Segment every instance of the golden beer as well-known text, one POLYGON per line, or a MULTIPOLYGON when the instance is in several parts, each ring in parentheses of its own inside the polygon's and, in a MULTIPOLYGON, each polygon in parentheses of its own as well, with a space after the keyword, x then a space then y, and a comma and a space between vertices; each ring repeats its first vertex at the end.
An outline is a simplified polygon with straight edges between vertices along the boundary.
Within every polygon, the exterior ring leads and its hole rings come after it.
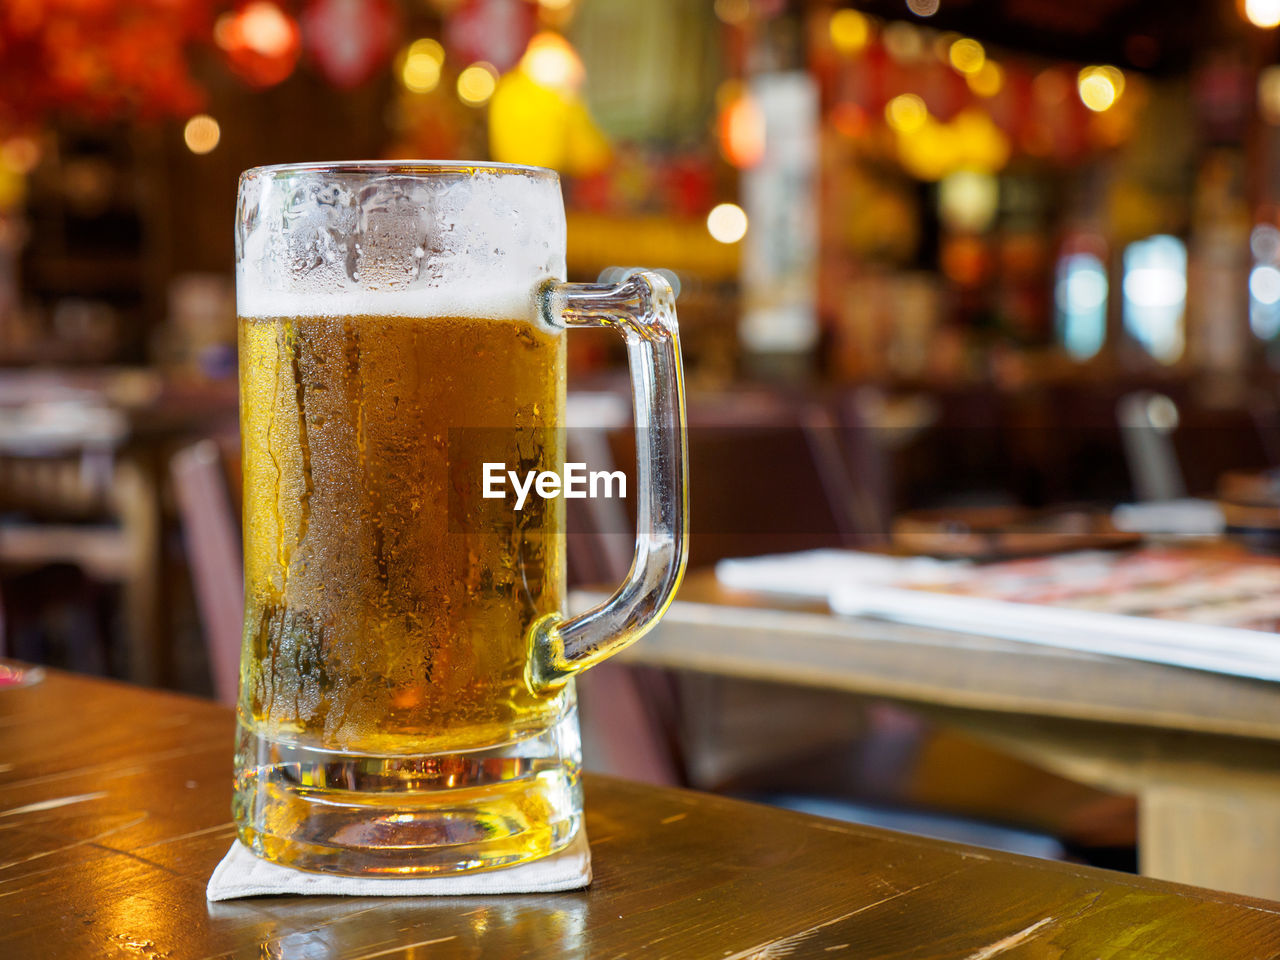
POLYGON ((519 513, 481 500, 480 464, 449 463, 466 431, 484 439, 487 454, 520 469, 562 470, 561 416, 564 404, 564 337, 520 319, 362 317, 241 319, 240 331, 247 608, 240 710, 273 736, 355 752, 402 754, 468 749, 519 739, 551 722, 562 701, 531 695, 524 682, 528 629, 534 621, 561 608, 564 574, 559 542, 563 500, 531 497, 519 513), (483 526, 466 524, 468 516, 493 518, 483 526), (440 508, 453 497, 460 517, 440 508))
POLYGON ((236 241, 244 508, 245 602, 233 810, 240 840, 261 858, 306 870, 356 876, 416 876, 492 869, 525 862, 582 842, 581 753, 572 676, 640 637, 671 603, 686 557, 683 397, 672 295, 662 277, 640 272, 613 286, 564 283, 565 217, 554 172, 513 166, 409 162, 265 167, 245 172, 240 183, 236 241), (627 336, 640 438, 637 553, 632 572, 608 601, 572 617, 564 611, 564 500, 550 493, 564 474, 565 334, 567 326, 614 326, 627 336), (496 492, 487 480, 493 468, 540 485, 496 492))
MULTIPOLYGON (((563 470, 564 336, 519 319, 356 316, 342 317, 243 318, 239 321, 244 495, 246 610, 239 709, 242 723, 271 742, 365 755, 417 755, 472 750, 517 741, 555 724, 568 698, 534 696, 524 682, 529 627, 560 608, 564 589, 562 500, 531 497, 520 512, 481 498, 480 456, 527 470, 563 470)), ((325 785, 316 783, 310 801, 323 801, 325 785)))

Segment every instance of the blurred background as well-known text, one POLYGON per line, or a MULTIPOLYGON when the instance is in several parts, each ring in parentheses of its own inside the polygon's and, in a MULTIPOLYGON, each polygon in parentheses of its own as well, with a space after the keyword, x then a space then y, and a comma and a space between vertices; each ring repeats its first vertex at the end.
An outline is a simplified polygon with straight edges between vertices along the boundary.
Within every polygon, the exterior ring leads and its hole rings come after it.
MULTIPOLYGON (((676 286, 690 395, 694 568, 725 558, 815 546, 936 547, 957 530, 1109 515, 1113 505, 1138 501, 1213 504, 1230 478, 1280 461, 1280 0, 869 0, 852 6, 801 0, 8 0, 0 10, 0 586, 6 655, 229 699, 234 681, 238 586, 236 371, 232 233, 238 172, 264 163, 381 158, 491 159, 560 170, 568 212, 570 280, 617 277, 630 266, 662 267, 676 286)), ((1057 779, 881 703, 683 675, 645 680, 650 713, 660 685, 678 701, 670 780, 769 797, 803 779, 834 803, 871 798, 881 805, 1030 829, 1028 846, 1125 866, 1133 854, 1132 802, 1057 779), (760 760, 782 733, 805 745, 803 776, 760 760)), ((625 355, 609 334, 570 337, 570 382, 611 457, 628 459, 625 355)), ((575 584, 615 581, 619 559, 594 534, 617 532, 600 518, 584 518, 569 556, 575 584)), ((624 756, 597 756, 598 766, 640 776, 624 756)))

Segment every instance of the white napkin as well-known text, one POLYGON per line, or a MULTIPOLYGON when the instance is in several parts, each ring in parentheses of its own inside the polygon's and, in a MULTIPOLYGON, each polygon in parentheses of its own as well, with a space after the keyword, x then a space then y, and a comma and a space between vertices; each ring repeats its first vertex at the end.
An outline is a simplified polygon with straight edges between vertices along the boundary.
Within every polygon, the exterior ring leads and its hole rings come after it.
POLYGON ((591 881, 591 857, 585 830, 581 829, 566 848, 550 857, 506 868, 475 873, 433 877, 407 878, 374 877, 370 878, 347 877, 296 870, 259 858, 237 840, 212 874, 206 892, 207 901, 220 901, 252 896, 283 894, 332 896, 337 895, 368 896, 446 896, 557 892, 585 888, 591 881))

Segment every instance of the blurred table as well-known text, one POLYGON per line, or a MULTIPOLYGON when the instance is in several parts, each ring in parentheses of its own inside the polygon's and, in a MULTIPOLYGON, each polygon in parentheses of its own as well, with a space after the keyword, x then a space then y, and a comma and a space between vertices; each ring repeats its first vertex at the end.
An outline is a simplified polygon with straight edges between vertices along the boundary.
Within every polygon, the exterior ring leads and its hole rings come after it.
POLYGON ((706 795, 588 776, 585 791, 595 879, 589 891, 543 895, 449 898, 262 898, 207 904, 203 886, 235 834, 229 820, 233 712, 208 702, 49 671, 43 683, 0 690, 0 814, 5 840, 0 865, 0 955, 51 959, 93 956, 337 958, 412 956, 578 957, 665 956, 679 957, 856 956, 863 958, 989 958, 997 956, 1096 956, 1229 958, 1273 956, 1280 951, 1280 913, 1272 903, 1063 864, 1032 860, 810 817, 706 795))
MULTIPOLYGON (((172 448, 191 439, 236 431, 237 394, 235 380, 214 381, 166 376, 148 368, 0 369, 0 511, 34 519, 7 518, 0 526, 0 564, 17 570, 68 563, 98 581, 121 583, 126 642, 125 667, 129 678, 142 684, 171 681, 171 654, 163 580, 163 492, 172 448)), ((85 670, 91 665, 71 660, 85 670)))
MULTIPOLYGON (((1168 666, 879 621, 835 618, 825 606, 782 596, 727 590, 718 584, 711 570, 691 573, 659 627, 622 655, 632 662, 720 675, 839 690, 906 703, 937 721, 962 729, 1037 765, 1076 781, 1139 796, 1139 866, 1149 876, 1280 899, 1280 685, 1168 666)), ((572 599, 577 610, 600 597, 582 592, 572 599)))

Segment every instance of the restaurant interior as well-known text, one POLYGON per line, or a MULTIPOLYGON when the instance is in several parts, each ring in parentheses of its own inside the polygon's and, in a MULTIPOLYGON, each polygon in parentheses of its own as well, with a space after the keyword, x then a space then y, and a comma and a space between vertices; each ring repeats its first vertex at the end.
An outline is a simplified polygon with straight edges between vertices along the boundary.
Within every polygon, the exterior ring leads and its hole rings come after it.
MULTIPOLYGON (((235 703, 242 638, 235 236, 237 177, 252 166, 308 161, 441 159, 543 166, 558 171, 567 214, 567 279, 612 284, 636 269, 658 270, 675 291, 688 402, 689 568, 674 605, 650 636, 579 681, 586 770, 1038 857, 1280 899, 1280 666, 1267 649, 1280 615, 1280 0, 387 0, 13 0, 0 5, 0 648, 9 676, 35 665, 235 703)), ((568 337, 568 446, 593 466, 636 469, 626 344, 607 329, 568 337)), ((568 509, 568 584, 579 605, 626 578, 637 519, 630 502, 568 509)))

